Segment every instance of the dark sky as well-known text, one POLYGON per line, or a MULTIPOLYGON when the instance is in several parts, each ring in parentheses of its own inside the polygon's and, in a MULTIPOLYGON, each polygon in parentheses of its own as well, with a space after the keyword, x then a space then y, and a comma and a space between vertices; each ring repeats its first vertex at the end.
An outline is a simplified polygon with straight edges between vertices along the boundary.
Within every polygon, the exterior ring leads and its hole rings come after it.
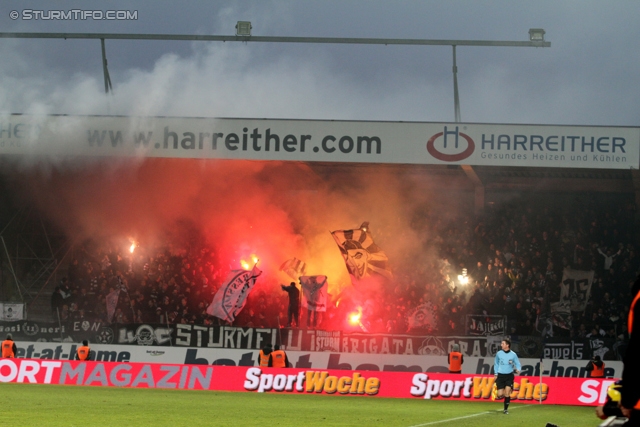
MULTIPOLYGON (((552 48, 496 47, 459 47, 457 56, 462 121, 473 122, 637 126, 640 97, 640 57, 637 53, 637 42, 640 38, 640 3, 629 1, 378 1, 367 0, 337 1, 321 0, 295 1, 114 1, 107 3, 96 1, 4 1, 0 5, 0 32, 86 32, 199 34, 234 35, 237 20, 252 21, 252 35, 286 36, 353 37, 527 41, 529 28, 544 28, 552 48), (137 12, 137 20, 25 20, 25 10, 47 11, 54 10, 116 10, 137 12), (19 19, 11 20, 11 11, 18 11, 19 19)), ((105 99, 99 40, 71 40, 1 39, 0 44, 0 112, 27 112, 81 114, 123 114, 324 119, 453 121, 452 49, 448 46, 386 46, 144 41, 107 41, 107 52, 115 96, 105 99)))

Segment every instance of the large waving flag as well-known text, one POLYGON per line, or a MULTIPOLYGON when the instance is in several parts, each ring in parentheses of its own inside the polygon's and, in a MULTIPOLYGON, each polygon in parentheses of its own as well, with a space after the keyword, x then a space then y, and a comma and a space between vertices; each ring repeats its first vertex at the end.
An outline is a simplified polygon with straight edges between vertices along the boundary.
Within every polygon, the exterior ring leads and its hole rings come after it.
POLYGON ((564 267, 562 281, 560 285, 561 290, 560 301, 563 305, 569 305, 572 312, 582 312, 586 309, 587 303, 590 297, 590 293, 594 277, 594 270, 584 271, 565 268, 564 267))
POLYGON ((304 276, 300 277, 300 281, 303 292, 303 306, 311 311, 326 312, 327 306, 327 276, 304 276))
POLYGON ((368 222, 364 222, 358 229, 350 230, 339 230, 331 233, 339 247, 351 276, 357 280, 377 275, 390 279, 392 274, 388 266, 388 257, 374 242, 368 227, 368 222))
POLYGON ((280 266, 280 270, 286 273, 290 277, 295 280, 305 275, 306 271, 306 263, 296 258, 293 258, 286 261, 280 266))
POLYGON ((571 329, 572 325, 571 309, 569 304, 562 301, 557 302, 550 304, 552 324, 557 327, 569 330, 571 329))
POLYGON ((262 271, 255 266, 250 270, 232 270, 221 287, 216 293, 212 302, 207 309, 207 313, 214 316, 229 322, 233 322, 238 313, 242 310, 246 302, 246 298, 253 288, 262 271))

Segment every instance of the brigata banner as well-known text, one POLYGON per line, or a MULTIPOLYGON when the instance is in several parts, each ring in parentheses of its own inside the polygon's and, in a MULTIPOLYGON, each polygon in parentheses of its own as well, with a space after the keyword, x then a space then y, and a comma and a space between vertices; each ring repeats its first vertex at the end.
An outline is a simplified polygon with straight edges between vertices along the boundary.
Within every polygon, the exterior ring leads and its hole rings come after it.
POLYGON ((154 157, 298 161, 416 164, 464 164, 471 165, 617 169, 638 169, 640 161, 640 128, 618 127, 568 126, 397 122, 300 120, 153 117, 2 115, 0 119, 0 154, 75 157, 83 156, 154 157))
MULTIPOLYGON (((261 393, 346 395, 357 396, 407 398, 470 401, 489 401, 495 377, 478 375, 426 373, 326 370, 261 368, 257 367, 206 366, 140 363, 90 362, 47 360, 1 359, 0 364, 0 382, 116 387, 186 389, 254 392, 261 393)), ((543 404, 584 405, 596 405, 605 402, 607 387, 615 380, 538 377, 517 377, 511 397, 513 402, 543 404)))

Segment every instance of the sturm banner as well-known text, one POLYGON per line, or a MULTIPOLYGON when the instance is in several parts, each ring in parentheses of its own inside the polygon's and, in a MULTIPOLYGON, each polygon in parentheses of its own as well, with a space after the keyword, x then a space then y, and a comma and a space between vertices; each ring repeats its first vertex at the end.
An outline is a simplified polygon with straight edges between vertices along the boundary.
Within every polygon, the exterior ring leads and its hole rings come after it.
POLYGON ((283 342, 283 337, 286 338, 287 334, 281 330, 277 329, 261 328, 247 328, 223 326, 202 326, 186 324, 177 324, 176 327, 175 339, 172 345, 186 347, 223 348, 258 349, 262 348, 267 344, 274 345, 283 342))

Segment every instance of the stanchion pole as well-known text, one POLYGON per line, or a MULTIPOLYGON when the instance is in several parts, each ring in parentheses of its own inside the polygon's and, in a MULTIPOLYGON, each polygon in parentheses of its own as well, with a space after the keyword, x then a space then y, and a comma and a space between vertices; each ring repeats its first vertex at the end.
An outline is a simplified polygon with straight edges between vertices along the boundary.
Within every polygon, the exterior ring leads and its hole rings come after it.
POLYGON ((543 366, 542 359, 541 357, 539 364, 540 377, 539 382, 539 404, 542 404, 542 380, 543 366))

